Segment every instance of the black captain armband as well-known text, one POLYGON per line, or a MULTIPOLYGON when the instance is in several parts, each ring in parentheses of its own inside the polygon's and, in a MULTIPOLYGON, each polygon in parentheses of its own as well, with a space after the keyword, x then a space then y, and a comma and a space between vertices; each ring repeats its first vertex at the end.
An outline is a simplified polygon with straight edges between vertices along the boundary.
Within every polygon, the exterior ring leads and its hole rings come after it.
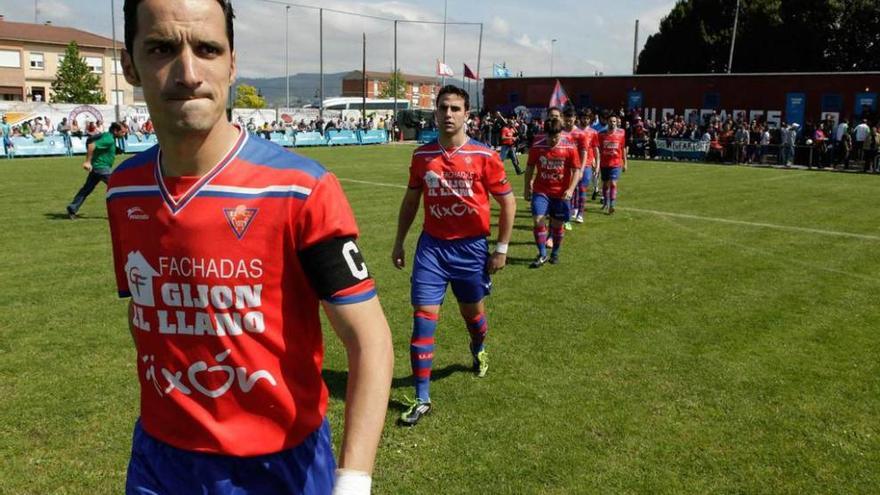
POLYGON ((299 252, 299 258, 304 270, 312 285, 321 299, 329 299, 340 291, 356 285, 370 278, 369 273, 362 254, 355 241, 355 236, 333 238, 299 252))

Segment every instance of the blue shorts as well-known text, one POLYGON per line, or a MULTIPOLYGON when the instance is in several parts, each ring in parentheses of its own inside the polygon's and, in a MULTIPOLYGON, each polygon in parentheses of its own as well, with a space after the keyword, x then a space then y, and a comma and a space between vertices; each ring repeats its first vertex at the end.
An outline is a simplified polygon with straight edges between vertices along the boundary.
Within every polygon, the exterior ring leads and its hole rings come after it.
POLYGON ((131 457, 128 468, 125 494, 130 495, 165 495, 188 494, 222 495, 303 494, 331 494, 335 477, 335 468, 329 424, 325 419, 322 425, 299 445, 293 448, 272 454, 250 457, 239 457, 202 453, 182 450, 155 439, 144 432, 138 420, 134 429, 131 457))
POLYGON ((560 198, 551 198, 543 194, 532 194, 531 209, 533 216, 549 216, 550 218, 565 222, 569 221, 571 217, 570 201, 560 198))
POLYGON ((447 284, 451 284, 453 292, 457 300, 462 303, 475 303, 484 299, 491 292, 491 281, 486 269, 488 258, 488 245, 485 237, 476 237, 453 240, 444 240, 436 238, 424 232, 419 239, 414 258, 412 277, 411 299, 412 305, 441 305, 445 296, 447 284))
POLYGON ((614 181, 619 180, 622 171, 622 167, 605 167, 600 169, 600 172, 602 181, 614 181))
POLYGON ((586 188, 590 185, 592 181, 593 169, 588 167, 582 169, 583 174, 580 183, 582 187, 586 188))

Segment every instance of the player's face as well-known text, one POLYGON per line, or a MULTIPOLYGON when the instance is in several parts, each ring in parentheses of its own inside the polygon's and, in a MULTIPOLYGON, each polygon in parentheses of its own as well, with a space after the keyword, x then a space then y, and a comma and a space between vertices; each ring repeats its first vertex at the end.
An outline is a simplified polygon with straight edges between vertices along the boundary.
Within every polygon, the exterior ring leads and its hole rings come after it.
POLYGON ((457 134, 462 131, 467 115, 464 98, 458 95, 452 94, 445 94, 439 99, 435 113, 435 118, 440 132, 450 136, 457 134))
POLYGON ((156 129, 165 129, 182 133, 205 133, 225 121, 225 110, 229 89, 235 78, 235 57, 230 48, 223 11, 217 0, 185 0, 170 2, 163 0, 145 0, 138 6, 137 31, 133 45, 133 54, 124 53, 123 64, 126 79, 132 84, 141 86, 156 129))
POLYGON ((548 120, 553 119, 561 120, 562 116, 560 111, 554 109, 549 112, 547 118, 548 120))
POLYGON ((617 116, 613 116, 611 118, 610 116, 608 123, 609 127, 616 129, 619 125, 619 121, 617 116))
POLYGON ((576 116, 570 116, 564 118, 564 125, 567 130, 571 130, 576 124, 576 120, 577 122, 576 116))

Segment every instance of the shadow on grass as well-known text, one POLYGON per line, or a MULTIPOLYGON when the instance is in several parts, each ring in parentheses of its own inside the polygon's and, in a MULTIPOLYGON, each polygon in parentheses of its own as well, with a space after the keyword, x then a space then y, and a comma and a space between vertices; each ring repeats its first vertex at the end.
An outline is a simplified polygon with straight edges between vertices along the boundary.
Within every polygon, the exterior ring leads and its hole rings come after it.
MULTIPOLYGON (((344 371, 325 369, 322 374, 325 382, 329 390, 330 396, 335 399, 343 401, 345 400, 348 372, 344 371)), ((438 369, 432 370, 431 381, 436 381, 444 379, 455 373, 463 372, 472 373, 471 367, 460 364, 454 364, 438 369)), ((392 389, 413 387, 412 376, 406 376, 404 377, 394 377, 391 386, 392 389)), ((392 399, 389 406, 403 412, 406 408, 402 403, 392 399)))
MULTIPOLYGON (((60 213, 54 212, 48 212, 44 213, 44 217, 48 220, 57 221, 61 220, 70 222, 70 220, 67 212, 60 213)), ((102 220, 106 221, 108 217, 104 216, 87 216, 80 215, 74 220, 83 220, 87 221, 102 220)))
MULTIPOLYGON (((534 261, 534 257, 527 258, 513 257, 507 256, 507 264, 510 265, 526 266, 530 264, 534 261)), ((533 245, 535 243, 529 243, 533 245)))

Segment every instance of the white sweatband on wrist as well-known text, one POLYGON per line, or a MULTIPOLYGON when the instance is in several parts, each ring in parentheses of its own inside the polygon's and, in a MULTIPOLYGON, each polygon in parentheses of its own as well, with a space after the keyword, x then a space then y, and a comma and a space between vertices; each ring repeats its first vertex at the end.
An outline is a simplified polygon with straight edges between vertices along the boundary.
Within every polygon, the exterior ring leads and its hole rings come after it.
POLYGON ((507 254, 509 246, 509 243, 504 243, 498 242, 495 248, 495 252, 501 254, 507 254))
POLYGON ((370 495, 372 479, 370 475, 366 472, 348 469, 337 469, 335 484, 332 495, 370 495))

